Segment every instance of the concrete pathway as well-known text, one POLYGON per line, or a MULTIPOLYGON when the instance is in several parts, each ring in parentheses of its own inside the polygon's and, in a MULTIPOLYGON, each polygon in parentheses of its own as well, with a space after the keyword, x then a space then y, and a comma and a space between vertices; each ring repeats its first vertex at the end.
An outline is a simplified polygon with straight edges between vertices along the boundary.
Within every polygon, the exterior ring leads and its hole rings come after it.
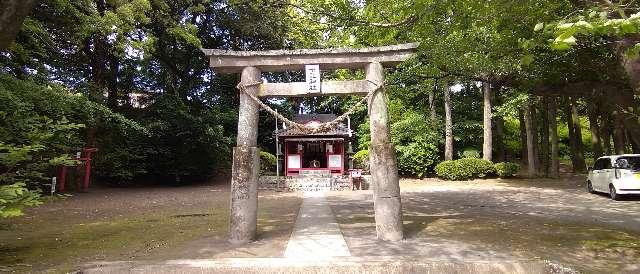
POLYGON ((303 202, 295 224, 294 230, 288 243, 284 256, 287 258, 299 258, 303 259, 318 258, 325 258, 351 256, 349 250, 338 225, 328 203, 324 192, 319 191, 317 192, 305 192, 303 202))

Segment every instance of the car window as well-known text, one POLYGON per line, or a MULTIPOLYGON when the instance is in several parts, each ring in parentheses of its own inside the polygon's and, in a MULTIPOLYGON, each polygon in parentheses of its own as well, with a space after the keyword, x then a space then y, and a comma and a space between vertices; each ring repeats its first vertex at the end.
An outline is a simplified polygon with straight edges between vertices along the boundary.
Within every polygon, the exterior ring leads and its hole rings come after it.
POLYGON ((606 158, 604 159, 600 159, 603 160, 602 169, 612 169, 612 164, 610 159, 606 158))
POLYGON ((594 164, 594 165, 593 169, 596 170, 600 170, 604 168, 605 160, 608 160, 606 159, 598 159, 594 164))
POLYGON ((629 169, 636 171, 640 170, 640 157, 636 156, 624 156, 626 157, 621 157, 617 159, 625 159, 627 160, 629 165, 629 169))

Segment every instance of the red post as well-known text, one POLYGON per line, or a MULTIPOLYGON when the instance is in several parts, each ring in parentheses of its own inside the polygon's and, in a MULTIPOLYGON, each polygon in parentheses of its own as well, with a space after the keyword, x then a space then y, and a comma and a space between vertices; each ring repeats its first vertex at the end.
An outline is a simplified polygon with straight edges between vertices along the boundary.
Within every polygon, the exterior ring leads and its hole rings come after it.
POLYGON ((85 163, 85 171, 84 175, 82 188, 82 192, 88 192, 90 178, 91 168, 91 159, 87 157, 85 163))
POLYGON ((66 179, 67 167, 63 165, 60 169, 59 174, 58 187, 58 191, 60 192, 64 192, 65 190, 65 183, 66 179))
POLYGON ((288 143, 285 139, 283 142, 283 143, 285 147, 284 163, 284 167, 285 177, 288 176, 289 176, 288 159, 289 154, 288 143))
POLYGON ((80 159, 85 161, 85 170, 83 180, 82 188, 82 192, 88 192, 89 185, 91 172, 91 155, 92 153, 97 151, 97 149, 95 148, 84 148, 83 151, 85 157, 80 159))

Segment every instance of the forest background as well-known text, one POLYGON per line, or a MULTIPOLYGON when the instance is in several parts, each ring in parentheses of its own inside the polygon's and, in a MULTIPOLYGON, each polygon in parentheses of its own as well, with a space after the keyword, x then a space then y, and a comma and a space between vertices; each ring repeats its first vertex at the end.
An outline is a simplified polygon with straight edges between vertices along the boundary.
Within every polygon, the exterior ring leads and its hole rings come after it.
MULTIPOLYGON (((229 171, 236 130, 238 100, 237 75, 214 74, 200 48, 249 50, 348 47, 363 47, 420 42, 417 57, 388 72, 386 83, 390 99, 391 129, 402 175, 414 177, 432 176, 437 163, 458 158, 482 158, 487 161, 522 163, 529 176, 557 177, 562 163, 578 174, 584 172, 593 159, 605 154, 640 152, 640 126, 636 93, 640 80, 639 57, 640 5, 634 1, 524 0, 520 1, 424 0, 402 1, 383 0, 367 1, 332 0, 316 1, 288 0, 46 0, 38 1, 4 0, 1 13, 0 76, 0 214, 5 217, 19 215, 23 206, 39 204, 39 196, 61 165, 76 165, 72 157, 81 147, 98 147, 93 167, 96 180, 116 186, 144 182, 180 184, 202 181, 229 171)), ((266 100, 270 106, 291 117, 296 112, 341 114, 359 99, 354 97, 266 100)), ((357 132, 356 157, 366 159, 369 132, 365 106, 350 117, 357 132)), ((274 153, 274 117, 260 112, 259 146, 265 151, 274 153)), ((323 80, 363 78, 361 70, 323 71, 323 80)), ((291 82, 304 80, 301 72, 264 74, 267 81, 291 82)))

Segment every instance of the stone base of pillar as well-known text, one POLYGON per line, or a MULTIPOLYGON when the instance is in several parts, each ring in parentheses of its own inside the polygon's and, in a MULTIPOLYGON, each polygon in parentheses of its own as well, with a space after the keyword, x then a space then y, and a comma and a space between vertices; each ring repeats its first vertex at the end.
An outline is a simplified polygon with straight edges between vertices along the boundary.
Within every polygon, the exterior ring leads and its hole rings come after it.
POLYGON ((230 223, 229 232, 229 241, 233 244, 242 244, 247 243, 255 239, 257 228, 257 214, 258 204, 257 189, 259 174, 259 148, 246 146, 241 146, 233 148, 233 159, 231 189, 230 223))
POLYGON ((379 240, 392 241, 398 241, 403 239, 403 234, 402 211, 399 184, 399 178, 397 170, 397 164, 394 146, 388 142, 381 144, 371 144, 370 149, 370 160, 372 179, 374 185, 374 206, 377 236, 379 240))
POLYGON ((401 197, 376 197, 374 204, 376 226, 377 238, 384 241, 399 241, 403 239, 403 227, 401 201, 401 197))

